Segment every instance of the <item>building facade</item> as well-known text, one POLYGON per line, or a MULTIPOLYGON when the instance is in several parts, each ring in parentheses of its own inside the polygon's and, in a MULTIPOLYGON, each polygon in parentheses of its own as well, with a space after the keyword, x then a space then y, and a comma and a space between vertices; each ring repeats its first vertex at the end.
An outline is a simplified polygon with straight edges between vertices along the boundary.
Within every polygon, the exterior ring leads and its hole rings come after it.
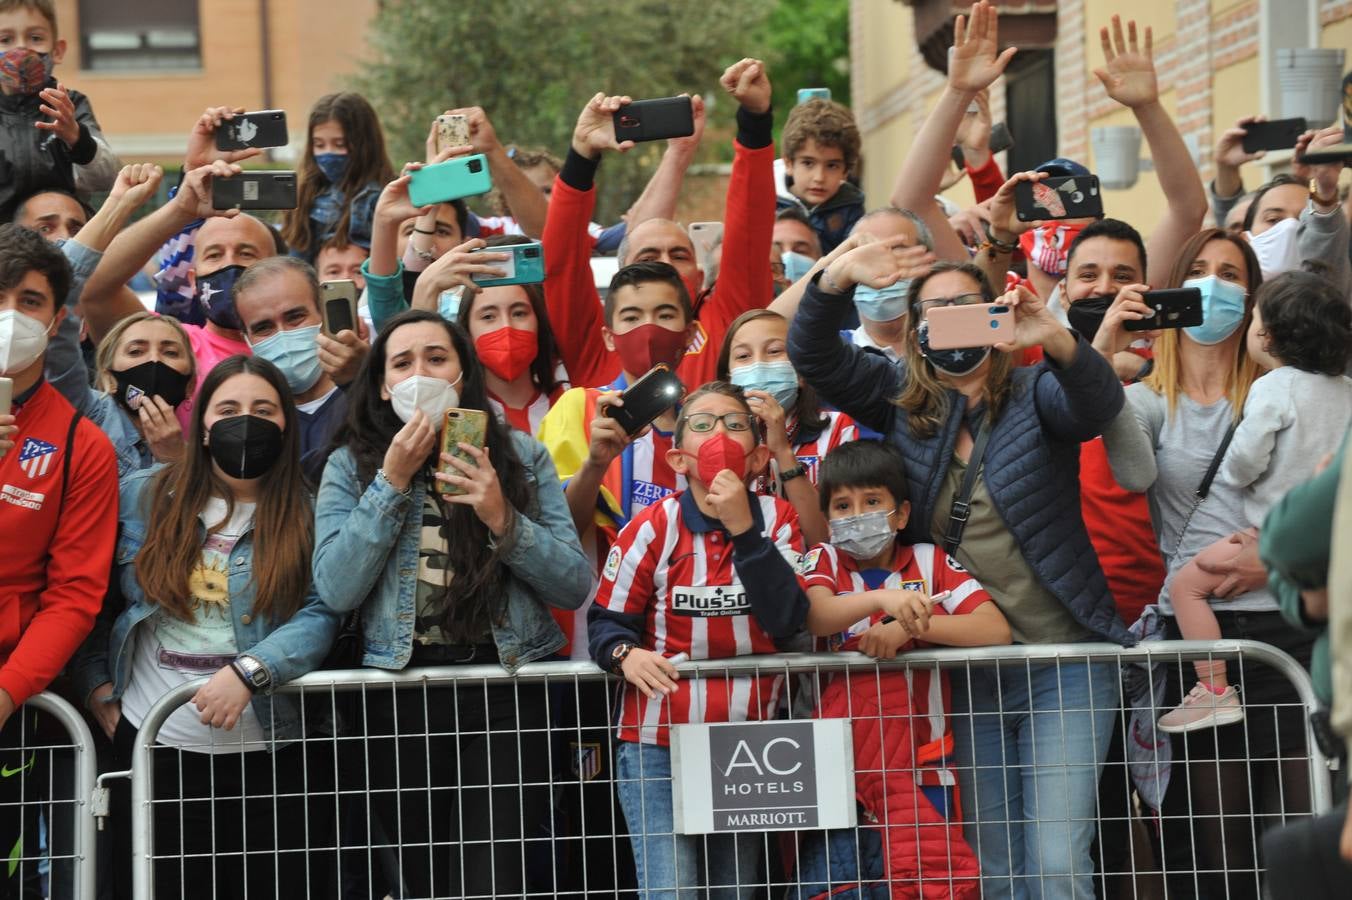
MULTIPOLYGON (((1008 173, 1059 155, 1075 159, 1094 169, 1091 128, 1135 123, 1130 111, 1109 100, 1092 71, 1104 63, 1098 34, 1115 13, 1152 27, 1163 104, 1174 117, 1205 179, 1211 179, 1214 139, 1244 115, 1282 116, 1275 65, 1278 47, 1345 48, 1352 68, 1352 0, 1029 0, 996 0, 1001 13, 1001 43, 1021 48, 1013 64, 992 90, 992 111, 996 122, 1008 116, 1016 147, 1000 158, 1008 173)), ((971 5, 954 0, 851 0, 852 94, 864 141, 864 186, 871 206, 884 204, 912 138, 944 85, 941 67, 952 35, 952 19, 971 5)), ((1105 209, 1117 210, 1145 231, 1159 218, 1165 202, 1147 162, 1133 188, 1105 192, 1105 209)), ((1245 168, 1246 185, 1254 188, 1264 176, 1286 169, 1291 154, 1276 152, 1245 168)), ((965 179, 946 192, 949 198, 963 205, 973 200, 965 179)))

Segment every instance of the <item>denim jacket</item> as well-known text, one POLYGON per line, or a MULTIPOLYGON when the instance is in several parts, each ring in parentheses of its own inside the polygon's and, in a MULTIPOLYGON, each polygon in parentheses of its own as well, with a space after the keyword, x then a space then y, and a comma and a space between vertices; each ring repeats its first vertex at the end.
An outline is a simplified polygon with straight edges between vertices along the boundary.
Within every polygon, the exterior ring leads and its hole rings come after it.
MULTIPOLYGON (((426 484, 415 478, 409 495, 402 494, 380 477, 363 487, 358 478, 355 459, 346 447, 331 454, 318 492, 314 580, 322 600, 339 613, 362 607, 364 666, 402 670, 410 661, 415 633, 417 572, 426 484)), ((583 553, 550 456, 543 446, 529 436, 512 431, 513 447, 524 465, 532 499, 525 511, 513 510, 513 524, 499 546, 501 562, 509 569, 505 613, 491 624, 501 662, 509 673, 557 651, 566 641, 545 604, 567 610, 580 608, 592 588, 593 567, 583 553)))
MULTIPOLYGON (((161 466, 132 473, 121 480, 119 530, 114 560, 115 570, 110 592, 93 631, 72 660, 71 673, 80 696, 86 699, 97 686, 111 681, 114 687, 108 702, 119 701, 127 688, 131 673, 135 643, 132 638, 138 626, 151 617, 159 607, 147 600, 135 574, 135 558, 145 541, 148 530, 147 510, 142 507, 161 466)), ((312 585, 300 609, 286 622, 277 624, 253 612, 256 585, 252 574, 253 534, 252 524, 232 550, 228 579, 232 619, 238 651, 252 655, 266 667, 274 687, 310 672, 322 662, 336 637, 341 616, 321 602, 312 585)), ((297 696, 258 692, 251 704, 266 734, 277 742, 302 738, 302 722, 297 696)), ((205 542, 205 527, 199 521, 196 541, 205 542)))

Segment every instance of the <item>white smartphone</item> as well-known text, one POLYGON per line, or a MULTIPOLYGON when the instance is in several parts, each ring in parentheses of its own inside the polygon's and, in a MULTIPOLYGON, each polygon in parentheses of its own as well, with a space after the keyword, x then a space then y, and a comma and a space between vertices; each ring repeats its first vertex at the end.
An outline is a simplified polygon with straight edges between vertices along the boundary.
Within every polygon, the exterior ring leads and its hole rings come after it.
MULTIPOLYGON (((0 415, 9 415, 11 411, 13 392, 13 382, 11 378, 5 377, 0 377, 0 415)), ((0 457, 4 457, 4 451, 0 449, 0 457)))
POLYGON ((724 227, 722 222, 714 221, 710 222, 696 222, 691 224, 687 230, 696 251, 700 267, 707 271, 709 267, 708 262, 715 247, 720 244, 723 234, 724 227))

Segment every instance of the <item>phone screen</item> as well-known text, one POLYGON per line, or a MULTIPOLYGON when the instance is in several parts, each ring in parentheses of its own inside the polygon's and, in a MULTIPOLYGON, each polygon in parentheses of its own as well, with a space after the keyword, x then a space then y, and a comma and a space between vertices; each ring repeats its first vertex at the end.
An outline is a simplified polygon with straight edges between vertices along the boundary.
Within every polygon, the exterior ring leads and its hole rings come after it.
POLYGON ((352 309, 350 301, 346 297, 330 298, 325 301, 324 316, 329 333, 335 335, 344 330, 356 331, 356 327, 352 317, 352 309))

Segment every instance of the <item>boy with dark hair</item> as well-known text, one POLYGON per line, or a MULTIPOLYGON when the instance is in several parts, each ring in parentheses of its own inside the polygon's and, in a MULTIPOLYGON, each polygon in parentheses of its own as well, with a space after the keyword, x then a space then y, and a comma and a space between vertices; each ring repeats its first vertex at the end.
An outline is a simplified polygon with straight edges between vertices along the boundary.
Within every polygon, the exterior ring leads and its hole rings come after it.
POLYGON ((796 207, 805 212, 820 241, 822 254, 828 254, 844 239, 865 212, 863 191, 845 179, 858 167, 861 138, 850 109, 834 101, 817 99, 796 106, 790 114, 782 134, 782 174, 777 201, 778 208, 796 207))
MULTIPOLYGON (((806 626, 832 650, 858 650, 877 658, 893 659, 901 649, 933 645, 978 646, 1010 643, 1010 626, 990 596, 958 562, 930 543, 907 545, 899 538, 911 515, 903 457, 893 445, 861 440, 836 447, 821 463, 818 496, 830 528, 831 542, 813 547, 799 564, 810 604, 806 626)), ((818 715, 854 718, 857 792, 867 814, 860 819, 882 824, 881 832, 865 829, 803 836, 799 845, 801 897, 835 894, 849 884, 861 889, 860 896, 876 896, 862 885, 890 873, 891 885, 914 894, 916 882, 947 885, 953 897, 979 897, 977 860, 961 833, 954 773, 948 763, 954 740, 947 716, 950 692, 946 675, 930 668, 880 670, 877 679, 857 676, 830 680, 823 692, 818 715)), ((888 897, 886 880, 868 887, 888 897)))
POLYGON ((77 192, 86 199, 91 192, 109 189, 121 165, 102 136, 87 98, 57 82, 51 71, 65 57, 66 41, 59 38, 53 0, 0 0, 0 122, 0 220, 10 221, 20 200, 48 187, 77 192))
POLYGON ((0 763, 8 777, 0 779, 0 851, 12 861, 0 894, 18 897, 38 858, 37 802, 53 781, 50 754, 36 755, 24 746, 50 742, 34 737, 45 717, 31 709, 15 715, 29 698, 47 688, 89 633, 106 594, 117 527, 118 479, 114 450, 102 431, 79 415, 43 377, 46 344, 66 313, 60 302, 69 289, 71 271, 63 253, 35 232, 15 225, 0 225, 0 376, 12 380, 12 408, 0 417, 0 534, 5 535, 5 550, 0 559, 0 608, 6 624, 0 631, 0 763), (18 859, 32 861, 30 865, 15 866, 18 859))

